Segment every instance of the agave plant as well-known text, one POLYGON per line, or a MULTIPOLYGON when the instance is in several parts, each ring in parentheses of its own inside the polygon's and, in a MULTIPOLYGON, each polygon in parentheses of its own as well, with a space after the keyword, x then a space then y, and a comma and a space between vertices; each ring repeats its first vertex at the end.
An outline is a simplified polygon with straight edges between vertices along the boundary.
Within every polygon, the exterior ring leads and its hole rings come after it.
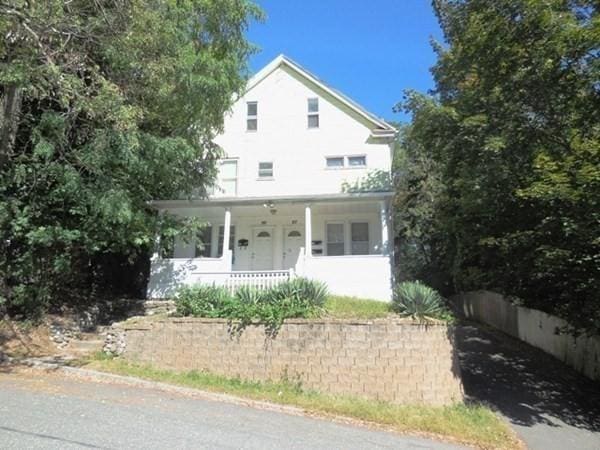
POLYGON ((404 282, 397 285, 394 291, 394 310, 399 314, 406 317, 412 317, 413 319, 424 320, 444 317, 447 313, 443 303, 443 299, 437 291, 426 285, 417 281, 415 282, 404 282))

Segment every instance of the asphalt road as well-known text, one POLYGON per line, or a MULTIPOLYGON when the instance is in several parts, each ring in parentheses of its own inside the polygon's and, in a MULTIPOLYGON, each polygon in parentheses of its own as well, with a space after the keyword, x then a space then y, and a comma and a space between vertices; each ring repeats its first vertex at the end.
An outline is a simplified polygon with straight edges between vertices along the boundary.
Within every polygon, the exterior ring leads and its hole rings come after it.
POLYGON ((357 449, 380 448, 407 449, 456 449, 460 447, 419 438, 410 437, 317 419, 263 410, 227 403, 198 399, 151 389, 63 378, 53 375, 27 374, 0 372, 0 448, 57 449, 86 448, 150 448, 271 449, 295 448, 308 449, 357 449))
POLYGON ((499 332, 483 326, 468 323, 457 328, 456 342, 459 353, 463 383, 467 397, 475 401, 487 404, 504 416, 531 450, 600 450, 600 385, 584 377, 548 354, 499 332))

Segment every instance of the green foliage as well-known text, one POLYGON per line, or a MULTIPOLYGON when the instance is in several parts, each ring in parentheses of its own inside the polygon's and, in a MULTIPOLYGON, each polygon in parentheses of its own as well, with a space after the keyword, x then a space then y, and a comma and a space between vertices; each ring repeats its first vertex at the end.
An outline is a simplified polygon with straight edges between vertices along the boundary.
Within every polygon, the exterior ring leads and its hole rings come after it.
POLYGON ((418 282, 403 282, 396 285, 394 290, 393 309, 400 315, 420 320, 437 319, 447 319, 451 316, 445 307, 443 299, 437 291, 428 286, 418 282))
POLYGON ((383 170, 377 169, 370 171, 363 177, 352 182, 344 181, 342 184, 342 192, 353 193, 384 192, 388 192, 392 190, 392 180, 389 172, 383 170))
POLYGON ((200 285, 196 286, 185 287, 179 290, 177 295, 176 302, 177 311, 178 315, 215 318, 219 317, 223 314, 223 310, 227 309, 232 300, 227 289, 222 287, 207 285, 200 285))
POLYGON ((400 191, 401 238, 415 234, 426 258, 417 261, 424 279, 447 292, 485 288, 522 298, 525 305, 563 316, 577 328, 585 328, 591 332, 600 330, 600 305, 597 294, 600 289, 600 242, 597 231, 600 220, 600 112, 598 100, 600 21, 597 2, 585 0, 575 2, 523 0, 435 0, 434 6, 447 42, 434 44, 439 59, 433 69, 436 83, 435 97, 408 92, 402 106, 412 113, 413 120, 403 144, 413 168, 428 167, 435 184, 410 187, 410 180, 400 191), (432 191, 434 200, 419 212, 410 196, 432 191), (414 160, 414 153, 426 155, 426 165, 414 160), (404 218, 417 218, 414 224, 404 218))
POLYGON ((203 371, 178 372, 158 369, 152 366, 135 364, 119 358, 93 360, 87 365, 92 369, 197 389, 230 394, 256 400, 292 405, 315 414, 322 414, 328 417, 347 417, 379 424, 402 433, 423 433, 449 437, 454 440, 479 448, 503 450, 519 448, 520 444, 507 424, 496 414, 487 407, 470 403, 466 405, 461 403, 449 406, 439 407, 420 405, 401 405, 349 396, 330 395, 303 388, 293 377, 287 376, 280 380, 261 382, 230 378, 203 371))
POLYGON ((244 88, 247 71, 245 62, 254 49, 243 36, 250 20, 262 16, 257 7, 245 0, 147 0, 76 2, 11 0, 0 4, 0 75, 0 295, 9 311, 24 311, 106 295, 139 295, 144 288, 144 273, 156 233, 171 237, 197 228, 200 224, 166 215, 160 217, 147 205, 151 200, 205 194, 215 177, 215 161, 221 153, 211 140, 222 127, 224 113, 229 109, 233 96, 244 88))
POLYGON ((268 289, 260 290, 253 287, 239 287, 233 296, 223 287, 204 285, 183 287, 178 291, 175 301, 178 315, 213 318, 223 318, 238 322, 234 331, 241 331, 252 322, 260 322, 266 325, 268 334, 275 335, 283 321, 288 318, 308 318, 319 314, 327 297, 327 288, 323 283, 303 278, 295 278, 276 285, 268 289))

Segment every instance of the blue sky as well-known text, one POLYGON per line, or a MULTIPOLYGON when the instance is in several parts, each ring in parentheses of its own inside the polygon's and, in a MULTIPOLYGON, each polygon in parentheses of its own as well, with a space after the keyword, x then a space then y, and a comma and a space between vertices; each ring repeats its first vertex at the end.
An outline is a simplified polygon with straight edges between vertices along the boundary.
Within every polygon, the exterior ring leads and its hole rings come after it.
POLYGON ((267 18, 265 22, 252 24, 247 38, 262 49, 250 61, 251 69, 256 72, 279 54, 285 54, 335 88, 341 91, 375 114, 388 120, 399 121, 409 121, 404 113, 393 113, 392 108, 402 97, 403 90, 409 88, 424 92, 433 87, 433 81, 429 69, 435 63, 435 56, 429 43, 430 36, 441 41, 441 33, 429 0, 254 0, 266 12, 267 18))

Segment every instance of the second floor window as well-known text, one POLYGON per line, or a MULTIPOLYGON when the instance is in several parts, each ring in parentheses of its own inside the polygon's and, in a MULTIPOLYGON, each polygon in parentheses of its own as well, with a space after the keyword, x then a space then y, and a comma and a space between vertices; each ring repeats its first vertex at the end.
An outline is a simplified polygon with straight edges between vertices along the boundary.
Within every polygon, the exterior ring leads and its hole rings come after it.
POLYGON ((257 102, 247 102, 247 131, 256 131, 257 129, 257 102))
POLYGON ((344 157, 327 157, 326 160, 326 166, 329 168, 343 168, 344 166, 344 157))
POLYGON ((308 128, 319 128, 319 107, 318 98, 308 98, 308 128))
POLYGON ((273 176, 273 163, 271 162, 259 162, 258 173, 259 178, 272 178, 273 176))
POLYGON ((362 167, 366 166, 366 156, 349 156, 348 159, 348 166, 351 167, 362 167))
POLYGON ((220 168, 219 179, 219 185, 221 189, 223 195, 228 196, 235 196, 237 193, 237 160, 226 160, 221 162, 220 168))

